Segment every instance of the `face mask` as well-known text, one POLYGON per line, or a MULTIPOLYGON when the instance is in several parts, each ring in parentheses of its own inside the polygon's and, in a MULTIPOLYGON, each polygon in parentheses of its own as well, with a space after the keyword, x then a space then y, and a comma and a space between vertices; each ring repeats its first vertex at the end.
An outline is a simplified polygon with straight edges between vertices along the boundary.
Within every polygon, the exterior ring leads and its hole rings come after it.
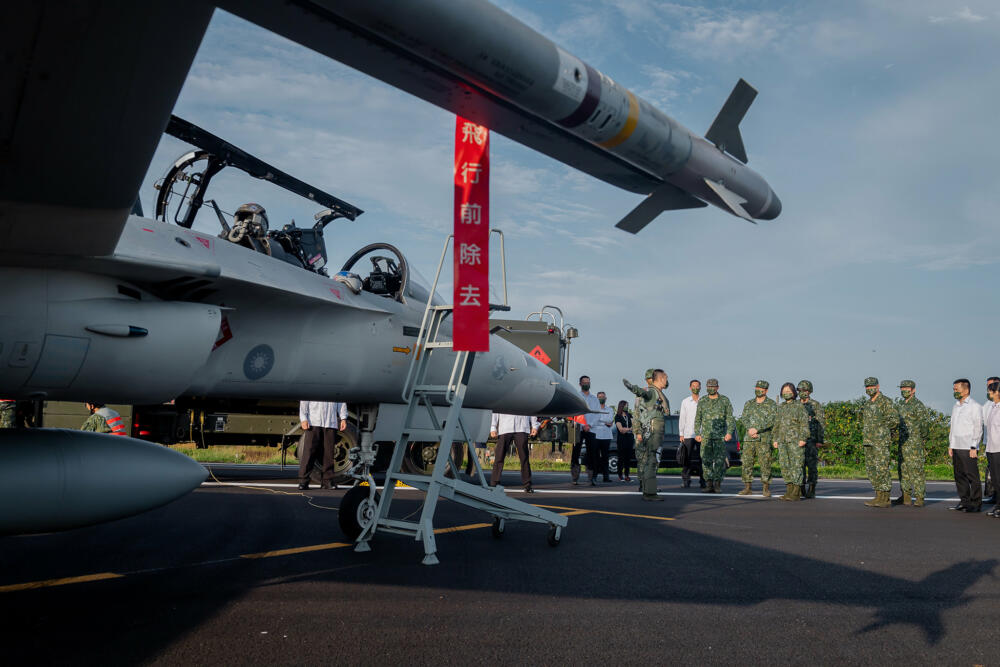
POLYGON ((664 389, 668 387, 669 387, 669 382, 670 381, 666 380, 664 382, 664 389))
POLYGON ((911 394, 911 390, 907 389, 901 389, 901 395, 903 399, 907 399, 909 398, 911 394))
POLYGON ((956 400, 961 400, 962 396, 961 392, 957 391, 953 391, 953 395, 956 400))
POLYGON ((869 397, 873 397, 878 393, 878 389, 874 387, 866 387, 865 392, 869 397))
POLYGON ((760 388, 756 388, 754 393, 757 398, 761 397, 765 395, 765 390, 764 390, 760 388))
POLYGON ((585 391, 589 391, 592 384, 588 383, 584 383, 580 385, 582 390, 585 391))
POLYGON ((598 399, 600 404, 603 405, 606 403, 606 398, 600 398, 598 399))
POLYGON ((806 390, 800 390, 799 393, 799 397, 803 400, 808 400, 810 396, 811 392, 810 392, 806 390))
POLYGON ((711 387, 707 389, 707 394, 711 396, 715 395, 718 393, 718 389, 714 387, 711 387))
POLYGON ((782 396, 785 400, 790 400, 794 397, 793 396, 792 392, 784 392, 783 391, 782 396))
POLYGON ((690 390, 692 394, 696 396, 700 394, 700 387, 698 388, 693 388, 690 390))

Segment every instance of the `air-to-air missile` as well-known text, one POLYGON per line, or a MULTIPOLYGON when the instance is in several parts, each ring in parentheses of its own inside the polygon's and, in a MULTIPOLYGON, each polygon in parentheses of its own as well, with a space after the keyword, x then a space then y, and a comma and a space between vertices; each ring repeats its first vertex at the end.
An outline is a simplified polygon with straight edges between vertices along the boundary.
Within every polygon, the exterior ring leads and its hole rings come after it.
POLYGON ((776 218, 781 210, 781 202, 762 176, 750 169, 738 125, 758 93, 741 78, 703 139, 613 79, 485 0, 427 0, 401 3, 394 0, 317 0, 304 6, 262 1, 222 0, 219 5, 351 66, 614 185, 649 197, 616 225, 634 234, 665 210, 693 208, 711 204, 747 220, 776 218))

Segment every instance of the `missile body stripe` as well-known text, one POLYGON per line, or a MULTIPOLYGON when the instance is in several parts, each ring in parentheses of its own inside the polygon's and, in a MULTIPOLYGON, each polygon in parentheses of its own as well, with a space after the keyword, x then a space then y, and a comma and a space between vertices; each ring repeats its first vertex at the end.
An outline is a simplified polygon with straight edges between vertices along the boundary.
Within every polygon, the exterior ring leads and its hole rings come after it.
POLYGON ((584 98, 576 109, 569 115, 562 119, 556 122, 566 128, 572 128, 582 124, 587 120, 596 108, 600 100, 601 84, 601 78, 598 72, 592 68, 589 64, 584 63, 588 78, 587 85, 587 89, 584 98))
POLYGON ((600 142, 599 145, 606 148, 613 148, 619 145, 629 138, 637 127, 639 111, 639 104, 634 94, 630 91, 626 90, 629 102, 629 109, 627 118, 624 125, 617 135, 603 142, 600 142))

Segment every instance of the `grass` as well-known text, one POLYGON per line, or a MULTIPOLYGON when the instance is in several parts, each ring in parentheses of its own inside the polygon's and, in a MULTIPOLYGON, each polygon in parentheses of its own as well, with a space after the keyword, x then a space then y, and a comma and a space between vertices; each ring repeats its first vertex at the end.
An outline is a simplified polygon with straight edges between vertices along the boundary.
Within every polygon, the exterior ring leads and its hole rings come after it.
MULTIPOLYGON (((275 447, 253 446, 213 446, 206 449, 198 449, 194 442, 172 445, 170 448, 185 454, 202 463, 281 464, 280 449, 275 447)), ((867 479, 864 466, 850 465, 828 465, 819 467, 819 477, 829 479, 867 479)), ((570 463, 541 456, 532 458, 531 464, 533 471, 560 472, 570 472, 570 463)), ((948 464, 930 464, 925 467, 927 481, 953 481, 952 467, 948 464)), ((519 463, 514 455, 505 461, 504 470, 519 470, 519 463)), ((726 477, 740 478, 742 471, 741 466, 727 468, 726 477)), ((657 471, 661 474, 680 475, 680 468, 661 468, 657 471)), ((298 460, 289 453, 285 464, 297 465, 298 460)), ((781 477, 780 467, 772 465, 772 476, 781 477)), ((491 464, 483 462, 484 467, 491 464)))

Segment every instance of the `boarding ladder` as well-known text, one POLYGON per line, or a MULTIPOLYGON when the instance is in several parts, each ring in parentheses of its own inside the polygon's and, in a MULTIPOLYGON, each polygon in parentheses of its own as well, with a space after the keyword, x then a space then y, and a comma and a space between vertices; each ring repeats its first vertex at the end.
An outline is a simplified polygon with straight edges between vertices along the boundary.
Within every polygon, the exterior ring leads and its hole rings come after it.
MULTIPOLYGON (((434 521, 438 500, 443 497, 486 512, 493 516, 493 535, 498 538, 503 534, 506 521, 524 521, 549 524, 548 543, 556 547, 568 522, 567 517, 506 496, 503 486, 490 487, 474 450, 474 442, 460 416, 475 358, 475 352, 452 351, 452 340, 442 335, 442 325, 454 309, 454 305, 435 305, 433 301, 446 255, 454 235, 448 235, 429 295, 402 396, 407 406, 406 416, 388 467, 382 494, 373 517, 357 538, 355 552, 370 551, 370 540, 380 531, 411 536, 424 544, 425 557, 422 562, 426 565, 437 564, 434 521), (413 442, 437 442, 438 446, 434 469, 430 475, 404 473, 402 469, 405 452, 413 442), (417 520, 390 518, 397 481, 425 492, 425 499, 417 520), (431 360, 435 354, 450 352, 455 356, 450 377, 446 384, 428 384, 427 378, 431 360), (478 483, 461 481, 459 469, 452 456, 452 443, 458 441, 467 443, 478 483), (435 404, 447 406, 446 418, 440 422, 434 408, 435 404), (425 411, 431 426, 418 417, 425 411), (425 427, 416 427, 421 421, 425 427)), ((508 310, 503 239, 502 231, 493 228, 490 233, 499 235, 504 304, 490 306, 491 310, 508 310)))

